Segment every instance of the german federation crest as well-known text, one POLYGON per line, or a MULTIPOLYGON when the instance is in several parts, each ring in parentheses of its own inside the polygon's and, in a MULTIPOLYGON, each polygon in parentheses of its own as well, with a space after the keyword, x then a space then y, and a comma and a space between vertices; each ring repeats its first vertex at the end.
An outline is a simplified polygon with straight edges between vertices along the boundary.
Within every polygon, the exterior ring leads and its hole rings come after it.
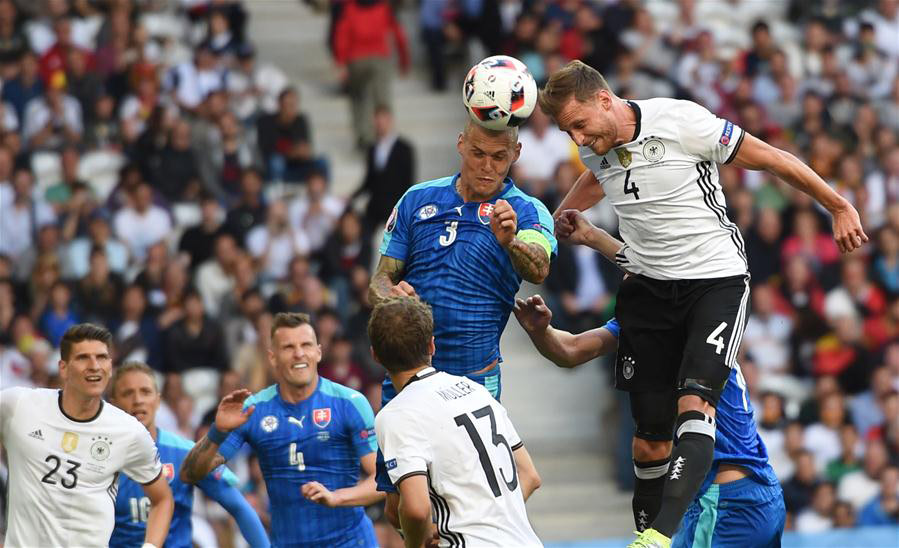
POLYGON ((643 147, 643 155, 650 163, 655 163, 661 160, 665 153, 665 148, 663 143, 657 139, 651 139, 645 143, 643 147))
POLYGON ((481 203, 478 209, 478 218, 481 223, 485 225, 489 225, 492 214, 493 213, 494 205, 489 203, 481 203))
POLYGON ((316 426, 320 428, 324 428, 328 426, 331 420, 331 408, 320 408, 314 410, 312 414, 313 421, 316 426))

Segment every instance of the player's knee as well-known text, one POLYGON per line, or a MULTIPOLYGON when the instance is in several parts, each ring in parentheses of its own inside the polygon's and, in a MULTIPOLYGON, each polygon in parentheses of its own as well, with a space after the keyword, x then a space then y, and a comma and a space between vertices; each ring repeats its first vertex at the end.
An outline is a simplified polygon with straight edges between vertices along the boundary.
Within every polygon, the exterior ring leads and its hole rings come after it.
POLYGON ((667 458, 670 454, 671 450, 672 442, 663 440, 651 440, 635 437, 633 440, 632 452, 634 460, 638 462, 646 462, 659 460, 667 458))
POLYGON ((701 411, 695 410, 688 410, 679 414, 676 421, 675 432, 675 439, 678 440, 683 436, 687 434, 695 434, 710 437, 713 441, 715 438, 716 426, 714 417, 701 411))
POLYGON ((714 416, 715 410, 715 406, 708 400, 712 399, 712 394, 707 398, 694 394, 686 394, 678 397, 678 413, 682 414, 689 411, 697 411, 707 415, 714 416))

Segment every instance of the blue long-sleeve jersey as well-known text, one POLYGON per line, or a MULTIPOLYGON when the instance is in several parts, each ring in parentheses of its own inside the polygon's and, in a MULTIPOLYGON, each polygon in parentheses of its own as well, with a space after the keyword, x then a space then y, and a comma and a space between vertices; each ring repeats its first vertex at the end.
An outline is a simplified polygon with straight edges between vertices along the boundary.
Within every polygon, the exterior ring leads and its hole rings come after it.
MULTIPOLYGON (((191 517, 193 502, 194 486, 180 481, 179 476, 182 462, 193 446, 193 442, 158 427, 156 443, 163 466, 163 474, 167 479, 173 494, 175 505, 168 536, 165 541, 165 548, 192 547, 191 517)), ((269 543, 264 527, 255 512, 237 488, 238 481, 235 475, 224 466, 220 466, 196 485, 208 496, 220 504, 235 518, 244 537, 252 547, 268 547, 269 543)), ((109 544, 112 548, 141 546, 144 542, 147 519, 150 507, 150 500, 144 494, 141 486, 129 478, 123 476, 120 481, 115 503, 115 525, 109 544)))
MULTIPOLYGON (((713 481, 722 463, 737 465, 746 469, 756 481, 766 485, 777 485, 778 481, 768 461, 767 449, 757 431, 753 409, 746 384, 738 365, 732 369, 716 409, 716 433, 712 466, 701 487, 698 496, 702 495, 713 481)), ((614 336, 618 337, 620 329, 616 318, 612 318, 605 326, 614 336)))
POLYGON ((517 214, 518 231, 533 230, 542 234, 549 243, 554 255, 557 249, 552 217, 542 202, 521 192, 508 177, 500 193, 488 202, 465 202, 455 188, 459 174, 414 185, 400 199, 389 219, 380 249, 381 254, 404 262, 404 279, 433 310, 436 352, 431 363, 436 369, 457 375, 465 375, 481 369, 500 358, 500 338, 514 304, 514 298, 522 280, 513 267, 509 255, 498 243, 490 228, 490 217, 493 205, 499 198, 508 201, 517 214))
POLYGON ((316 390, 309 398, 293 405, 281 399, 277 383, 246 399, 245 408, 255 404, 255 410, 246 423, 232 432, 218 451, 226 459, 230 459, 247 442, 257 455, 270 500, 272 544, 276 546, 370 546, 376 543, 371 522, 361 507, 328 508, 305 499, 300 490, 306 482, 317 481, 332 491, 356 485, 360 476, 360 458, 377 450, 373 411, 364 396, 356 391, 320 377, 316 390))

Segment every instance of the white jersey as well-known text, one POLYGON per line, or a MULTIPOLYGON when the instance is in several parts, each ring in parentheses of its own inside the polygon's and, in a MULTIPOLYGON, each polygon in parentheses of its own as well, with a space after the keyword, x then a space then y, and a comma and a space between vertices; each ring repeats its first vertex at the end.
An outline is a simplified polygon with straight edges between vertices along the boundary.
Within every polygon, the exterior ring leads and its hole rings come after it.
POLYGON ((746 274, 748 270, 744 243, 738 228, 727 218, 725 198, 719 180, 717 164, 733 161, 744 137, 744 130, 731 122, 716 116, 703 107, 690 101, 657 98, 629 102, 638 117, 634 140, 611 150, 605 156, 597 156, 589 147, 579 147, 580 155, 584 163, 596 176, 619 218, 619 230, 626 245, 616 255, 619 265, 631 272, 662 280, 719 278, 746 274))
POLYGON ((141 423, 120 409, 103 402, 95 418, 83 421, 73 420, 61 410, 61 391, 48 389, 11 388, 0 392, 0 441, 7 450, 9 470, 7 547, 68 546, 107 546, 114 524, 114 507, 120 471, 141 484, 153 482, 162 471, 157 450, 149 433, 141 423))
POLYGON ((528 520, 513 453, 522 443, 505 410, 484 387, 473 381, 429 368, 420 372, 376 415, 375 426, 378 440, 390 479, 395 485, 411 475, 427 475, 433 516, 437 525, 441 546, 496 546, 507 547, 542 546, 528 520))

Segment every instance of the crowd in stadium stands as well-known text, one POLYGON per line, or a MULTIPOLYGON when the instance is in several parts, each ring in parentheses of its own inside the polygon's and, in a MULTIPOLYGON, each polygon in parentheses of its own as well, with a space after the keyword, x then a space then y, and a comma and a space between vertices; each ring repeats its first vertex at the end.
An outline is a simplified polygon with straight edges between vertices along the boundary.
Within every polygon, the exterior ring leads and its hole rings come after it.
MULTIPOLYGON (((323 376, 366 393, 375 409, 379 407, 381 370, 370 361, 365 327, 370 308, 367 291, 376 242, 370 240, 400 194, 414 181, 414 145, 396 137, 382 76, 395 39, 402 69, 408 67, 407 33, 383 0, 331 0, 332 54, 351 95, 358 146, 366 147, 367 175, 354 196, 333 195, 327 158, 314 145, 315 129, 303 111, 302 98, 282 69, 258 58, 247 29, 249 14, 240 0, 0 0, 0 376, 3 386, 57 386, 58 340, 69 325, 86 320, 107 325, 115 335, 115 361, 142 359, 159 373, 164 401, 157 424, 192 438, 202 434, 221 395, 243 385, 256 391, 272 382, 266 354, 271 316, 278 311, 310 312, 324 350, 323 376), (363 193, 372 198, 364 212, 346 206, 363 193), (360 26, 358 12, 376 8, 380 15, 360 26)), ((456 88, 449 76, 454 65, 469 65, 468 47, 520 57, 540 82, 569 59, 579 58, 603 72, 619 96, 637 99, 661 95, 695 100, 772 144, 798 155, 858 208, 871 242, 861 251, 843 258, 830 237, 829 218, 799 193, 764 174, 722 167, 731 217, 743 231, 754 293, 740 361, 774 467, 783 482, 791 528, 802 531, 899 522, 899 40, 899 2, 891 0, 848 2, 755 2, 743 0, 657 2, 564 0, 425 0, 400 7, 418 10, 424 75, 436 92, 456 88)), ((619 274, 590 250, 562 246, 546 285, 560 325, 576 331, 595 326, 612 314, 619 274)), ((525 147, 513 174, 522 187, 554 209, 582 169, 572 144, 539 110, 520 134, 525 147)), ((234 464, 256 509, 266 514, 264 487, 252 458, 234 464)), ((615 220, 602 204, 589 213, 597 223, 615 233, 615 220)), ((215 509, 203 516, 221 531, 224 516, 215 509)))

